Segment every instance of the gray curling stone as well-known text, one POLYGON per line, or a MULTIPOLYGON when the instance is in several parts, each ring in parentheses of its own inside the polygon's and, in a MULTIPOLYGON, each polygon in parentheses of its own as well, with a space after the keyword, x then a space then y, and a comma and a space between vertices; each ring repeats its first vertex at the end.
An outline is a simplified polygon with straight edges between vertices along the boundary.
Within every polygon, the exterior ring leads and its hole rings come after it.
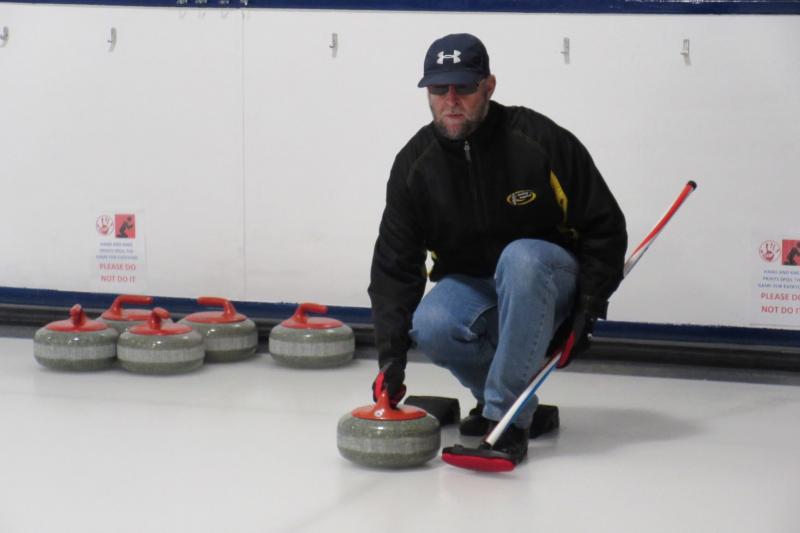
POLYGON ((337 431, 337 446, 341 455, 347 459, 359 465, 376 468, 407 468, 422 465, 437 455, 441 445, 440 426, 435 418, 421 409, 409 406, 392 407, 385 389, 381 394, 376 404, 358 408, 342 417, 339 421, 337 431))
POLYGON ((306 317, 307 312, 323 314, 327 312, 327 306, 310 303, 301 303, 293 316, 271 330, 269 338, 269 352, 277 362, 293 367, 310 368, 321 368, 341 365, 353 360, 355 348, 355 337, 352 329, 338 320, 325 317, 306 317))
POLYGON ((258 335, 257 328, 254 322, 243 315, 238 313, 230 301, 222 298, 208 297, 202 297, 197 300, 200 305, 209 306, 223 307, 223 311, 209 311, 190 314, 178 322, 188 325, 204 337, 205 355, 205 362, 231 362, 245 359, 254 355, 258 344, 258 335))
POLYGON ((162 308, 158 307, 153 310, 147 323, 131 327, 119 337, 117 352, 121 366, 128 371, 146 374, 174 374, 195 370, 202 365, 204 358, 203 336, 186 325, 169 322, 169 313, 162 308))
POLYGON ((89 320, 80 304, 75 304, 70 311, 70 319, 51 323, 36 332, 34 338, 34 358, 42 365, 53 369, 78 371, 97 370, 111 366, 116 356, 116 344, 119 335, 116 330, 100 322, 89 320))
POLYGON ((98 319, 99 322, 103 322, 116 329, 120 334, 126 331, 129 327, 146 323, 150 317, 151 309, 124 309, 123 305, 129 304, 140 305, 151 305, 154 299, 150 296, 130 295, 119 295, 115 299, 109 309, 103 312, 98 319))

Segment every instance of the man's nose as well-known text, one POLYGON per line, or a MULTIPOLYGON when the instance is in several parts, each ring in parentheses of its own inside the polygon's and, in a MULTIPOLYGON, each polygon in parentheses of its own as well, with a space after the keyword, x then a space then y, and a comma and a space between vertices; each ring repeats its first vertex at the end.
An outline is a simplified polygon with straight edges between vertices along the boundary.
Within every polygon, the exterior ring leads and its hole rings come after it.
POLYGON ((446 100, 449 102, 454 102, 458 100, 459 96, 456 92, 456 90, 455 85, 449 85, 448 87, 448 91, 445 96, 446 100))

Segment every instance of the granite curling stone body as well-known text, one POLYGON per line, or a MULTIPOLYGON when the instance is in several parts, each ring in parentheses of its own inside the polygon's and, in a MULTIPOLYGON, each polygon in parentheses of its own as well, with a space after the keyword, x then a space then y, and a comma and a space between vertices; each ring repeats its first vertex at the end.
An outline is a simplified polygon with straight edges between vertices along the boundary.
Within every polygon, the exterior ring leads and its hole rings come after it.
POLYGON ((128 371, 147 374, 173 374, 191 371, 200 367, 204 359, 204 348, 202 335, 186 325, 169 322, 169 313, 162 308, 155 308, 146 324, 134 326, 120 336, 118 343, 118 358, 122 367, 128 371))
POLYGON ((280 363, 293 367, 316 368, 332 367, 344 364, 353 359, 355 348, 355 337, 352 329, 336 319, 319 317, 307 317, 305 313, 310 312, 323 314, 327 312, 327 306, 309 303, 302 303, 298 307, 294 315, 271 330, 269 338, 269 351, 273 358, 280 363))
POLYGON ((116 330, 100 322, 89 320, 81 306, 77 304, 70 309, 70 319, 51 323, 36 332, 34 338, 34 358, 42 365, 53 369, 82 371, 103 369, 111 365, 115 359, 118 334, 116 330))
POLYGON ((361 407, 342 417, 339 421, 337 431, 337 446, 341 455, 352 462, 365 466, 379 468, 406 468, 422 465, 437 455, 441 444, 440 427, 438 421, 432 416, 421 409, 409 406, 391 407, 387 392, 383 391, 375 405, 361 407))
POLYGON ((129 327, 146 323, 150 317, 151 309, 126 309, 122 306, 127 304, 142 305, 151 305, 154 299, 150 296, 130 295, 119 295, 115 299, 109 309, 103 312, 98 319, 99 322, 105 323, 117 330, 120 334, 126 331, 129 327))
POLYGON ((205 355, 205 362, 231 362, 245 359, 254 355, 258 344, 258 335, 257 328, 254 322, 241 314, 237 313, 232 303, 222 298, 202 297, 197 300, 200 305, 209 306, 223 307, 223 311, 209 311, 190 314, 178 323, 188 325, 204 337, 205 355))

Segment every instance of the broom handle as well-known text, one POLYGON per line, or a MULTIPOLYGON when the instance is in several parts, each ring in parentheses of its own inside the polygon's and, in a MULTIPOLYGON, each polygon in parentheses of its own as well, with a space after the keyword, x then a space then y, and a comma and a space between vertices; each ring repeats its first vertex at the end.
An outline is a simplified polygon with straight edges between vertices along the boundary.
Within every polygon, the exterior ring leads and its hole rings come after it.
MULTIPOLYGON (((563 347, 555 352, 543 368, 539 371, 486 438, 483 442, 493 446, 508 426, 516 417, 521 409, 528 404, 544 381, 554 369, 565 351, 568 356, 575 340, 573 331, 563 347)), ((694 181, 688 181, 679 195, 666 212, 645 238, 634 250, 625 263, 623 270, 623 278, 627 276, 663 229, 692 192, 696 189, 697 185, 694 181)))

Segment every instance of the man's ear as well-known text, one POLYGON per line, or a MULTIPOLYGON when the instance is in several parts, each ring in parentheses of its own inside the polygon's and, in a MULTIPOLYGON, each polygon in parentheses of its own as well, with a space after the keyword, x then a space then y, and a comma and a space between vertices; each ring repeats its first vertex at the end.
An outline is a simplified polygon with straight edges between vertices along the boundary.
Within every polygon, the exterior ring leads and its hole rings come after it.
POLYGON ((496 77, 493 75, 489 75, 486 79, 485 83, 487 88, 487 94, 489 98, 491 98, 495 89, 496 85, 496 77))

